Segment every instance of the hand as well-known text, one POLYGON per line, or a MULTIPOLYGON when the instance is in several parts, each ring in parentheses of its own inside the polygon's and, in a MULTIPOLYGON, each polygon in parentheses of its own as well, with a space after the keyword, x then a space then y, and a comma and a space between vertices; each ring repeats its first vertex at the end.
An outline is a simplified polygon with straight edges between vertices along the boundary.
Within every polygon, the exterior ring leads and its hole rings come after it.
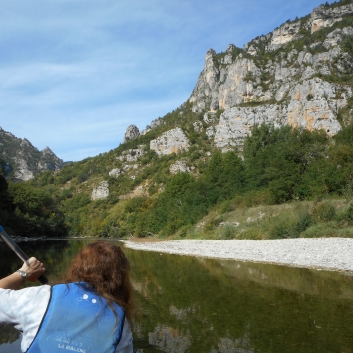
POLYGON ((20 270, 26 272, 27 278, 29 281, 33 282, 37 281, 38 277, 42 275, 45 271, 44 265, 38 260, 34 257, 31 257, 30 259, 25 262, 24 263, 20 270))

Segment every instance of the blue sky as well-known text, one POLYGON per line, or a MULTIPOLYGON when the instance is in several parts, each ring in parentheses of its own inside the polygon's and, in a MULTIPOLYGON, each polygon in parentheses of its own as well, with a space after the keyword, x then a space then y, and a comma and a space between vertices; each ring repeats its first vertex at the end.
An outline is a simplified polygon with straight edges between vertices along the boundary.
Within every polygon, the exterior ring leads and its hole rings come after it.
POLYGON ((20 138, 27 137, 40 151, 48 145, 57 156, 67 161, 75 161, 106 152, 119 146, 128 125, 135 124, 141 131, 154 119, 161 117, 179 106, 188 99, 203 68, 205 54, 211 47, 218 52, 225 51, 229 43, 240 47, 258 35, 266 34, 287 20, 306 15, 325 1, 316 0, 128 0, 13 0, 0 2, 0 127, 20 138))

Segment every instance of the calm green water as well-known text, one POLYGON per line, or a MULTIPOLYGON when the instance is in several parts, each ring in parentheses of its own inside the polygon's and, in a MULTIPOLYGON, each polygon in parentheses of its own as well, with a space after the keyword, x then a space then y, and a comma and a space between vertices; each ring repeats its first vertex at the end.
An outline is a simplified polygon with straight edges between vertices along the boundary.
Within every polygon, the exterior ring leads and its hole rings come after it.
MULTIPOLYGON (((176 353, 192 352, 227 353, 244 353, 257 352, 262 353, 335 352, 346 353, 353 352, 353 277, 340 273, 229 261, 214 260, 146 252, 124 249, 132 264, 132 278, 140 313, 134 329, 135 348, 141 353, 161 352, 176 353)), ((88 241, 72 240, 21 244, 25 252, 42 260, 48 269, 47 276, 51 279, 58 279, 70 260, 88 241)), ((19 334, 9 327, 0 326, 0 353, 19 352, 19 334)), ((0 248, 0 275, 5 275, 17 269, 21 263, 3 244, 0 248)))

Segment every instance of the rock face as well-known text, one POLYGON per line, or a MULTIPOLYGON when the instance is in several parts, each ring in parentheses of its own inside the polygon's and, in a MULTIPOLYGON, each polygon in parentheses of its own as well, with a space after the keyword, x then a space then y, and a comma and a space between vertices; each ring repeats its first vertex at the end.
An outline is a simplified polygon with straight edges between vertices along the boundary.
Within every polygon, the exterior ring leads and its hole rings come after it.
POLYGON ((159 155, 166 155, 174 153, 178 153, 184 150, 188 150, 190 146, 189 140, 181 128, 176 128, 163 133, 159 138, 150 141, 150 149, 155 151, 159 155))
POLYGON ((282 121, 281 111, 279 106, 275 105, 266 105, 253 108, 241 108, 235 107, 228 109, 221 115, 219 123, 215 127, 207 130, 207 133, 210 137, 214 135, 214 144, 225 151, 230 147, 241 146, 246 136, 250 133, 251 129, 254 124, 271 123, 278 127, 282 121))
POLYGON ((129 125, 127 128, 127 129, 124 136, 124 143, 125 143, 136 138, 140 135, 139 129, 134 125, 129 125))
POLYGON ((309 18, 299 19, 292 22, 289 21, 265 36, 261 36, 246 44, 242 53, 234 46, 229 46, 225 53, 217 54, 212 48, 206 54, 204 68, 188 101, 192 104, 192 112, 205 113, 204 123, 198 121, 194 123, 194 131, 201 133, 207 123, 206 133, 216 146, 224 150, 236 146, 240 147, 254 124, 268 123, 277 126, 286 124, 307 129, 322 129, 331 137, 342 128, 337 119, 340 110, 348 106, 348 99, 353 96, 351 86, 331 80, 327 81, 325 76, 334 77, 348 72, 353 72, 353 58, 341 48, 340 44, 346 38, 353 35, 353 27, 336 28, 309 46, 299 50, 287 46, 294 41, 312 33, 341 21, 347 16, 353 15, 353 4, 343 6, 321 6, 314 10, 309 18), (208 116, 218 111, 222 111, 216 124, 206 120, 208 116), (280 51, 278 55, 270 54, 283 46, 290 48, 285 51, 280 51), (269 53, 265 59, 258 60, 261 51, 269 53))
POLYGON ((138 160, 139 158, 143 156, 144 152, 144 146, 139 146, 142 148, 135 149, 131 149, 123 152, 118 158, 121 161, 134 162, 138 160))
POLYGON ((311 32, 313 33, 323 28, 332 26, 335 22, 342 21, 344 16, 353 15, 353 3, 345 6, 333 8, 328 8, 322 5, 312 11, 311 18, 311 32))
POLYGON ((108 173, 110 177, 117 177, 121 174, 123 174, 123 170, 116 168, 113 169, 108 173))
POLYGON ((92 193, 91 198, 93 200, 97 200, 106 199, 109 195, 109 183, 106 181, 102 181, 98 186, 94 188, 92 193))
POLYGON ((164 123, 163 119, 161 118, 159 118, 154 120, 149 124, 151 125, 146 126, 146 130, 145 128, 142 132, 141 130, 141 135, 145 135, 147 133, 151 131, 159 126, 163 125, 164 123))
POLYGON ((272 36, 268 49, 271 50, 275 50, 284 44, 285 44, 297 38, 297 36, 301 27, 301 26, 300 22, 296 22, 292 23, 287 23, 283 25, 277 29, 274 30, 272 36))
POLYGON ((16 137, 12 134, 5 131, 0 126, 0 152, 2 169, 6 177, 10 176, 12 173, 12 178, 16 181, 22 180, 23 182, 34 178, 35 174, 46 170, 50 170, 54 171, 60 169, 63 164, 63 160, 59 159, 51 150, 48 146, 41 151, 32 145, 30 141, 25 138, 21 139, 16 137))
MULTIPOLYGON (((152 130, 161 131, 157 138, 150 141, 150 148, 160 156, 191 150, 189 155, 178 160, 173 155, 169 167, 170 173, 188 172, 197 174, 201 165, 209 159, 215 147, 223 151, 236 150, 241 154, 245 138, 250 134, 254 125, 266 124, 278 127, 285 125, 310 130, 323 130, 329 136, 333 136, 344 126, 353 122, 353 95, 352 91, 353 59, 353 26, 351 20, 353 16, 353 3, 349 4, 344 0, 330 5, 326 4, 315 9, 306 17, 287 22, 265 35, 259 36, 240 48, 230 44, 224 52, 216 53, 213 49, 207 50, 204 66, 188 101, 166 116, 153 121, 140 135, 146 134, 152 130)), ((139 159, 146 149, 139 146, 138 149, 124 151, 115 159, 119 160, 111 165, 110 176, 118 177, 121 173, 126 178, 134 179, 149 162, 150 154, 139 164, 139 159)), ((129 126, 126 140, 138 137, 138 128, 129 126)), ((158 188, 152 183, 149 190, 153 192, 158 188)), ((138 186, 136 194, 145 189, 138 186)), ((162 184, 158 191, 164 189, 162 184)))
POLYGON ((169 170, 171 174, 175 174, 181 172, 190 172, 190 168, 187 165, 185 161, 181 160, 180 160, 178 161, 177 161, 173 164, 170 166, 169 170))

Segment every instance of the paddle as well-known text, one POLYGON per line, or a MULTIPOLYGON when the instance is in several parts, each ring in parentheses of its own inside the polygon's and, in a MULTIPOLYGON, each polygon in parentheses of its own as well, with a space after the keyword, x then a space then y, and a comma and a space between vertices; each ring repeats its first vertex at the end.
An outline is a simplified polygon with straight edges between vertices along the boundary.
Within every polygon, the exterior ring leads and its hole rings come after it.
MULTIPOLYGON (((20 248, 13 240, 5 231, 1 225, 0 226, 0 237, 4 242, 4 243, 8 245, 10 249, 12 249, 20 259, 24 262, 26 262, 29 258, 20 248)), ((48 279, 43 275, 41 275, 38 279, 42 284, 46 284, 48 283, 48 279)))

